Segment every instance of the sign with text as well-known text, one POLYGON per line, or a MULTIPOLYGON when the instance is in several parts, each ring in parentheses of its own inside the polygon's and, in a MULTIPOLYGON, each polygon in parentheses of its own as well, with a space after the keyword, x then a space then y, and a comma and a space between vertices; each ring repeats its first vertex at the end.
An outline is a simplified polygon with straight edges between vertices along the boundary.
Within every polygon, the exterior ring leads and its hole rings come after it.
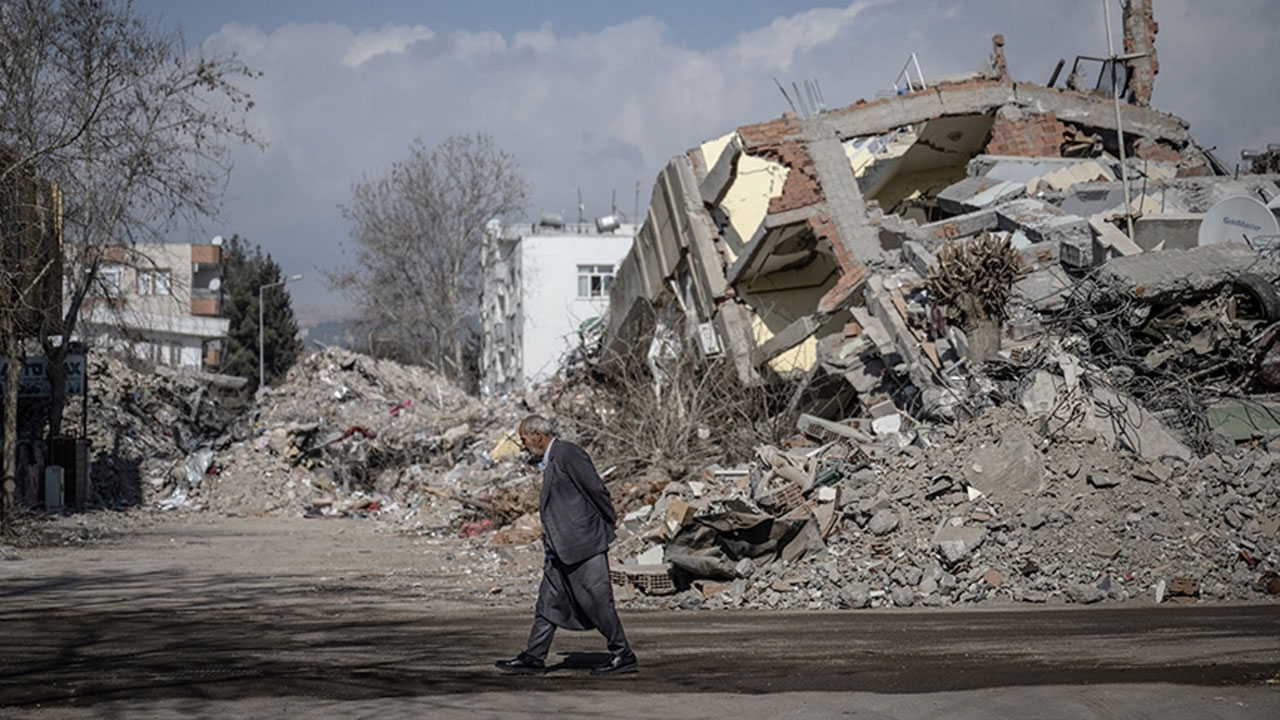
MULTIPOLYGON (((26 358, 19 383, 19 397, 50 397, 52 393, 46 358, 42 356, 32 356, 26 358)), ((64 363, 67 375, 66 384, 67 396, 81 396, 85 394, 86 376, 86 359, 83 353, 68 355, 64 363)), ((8 366, 8 358, 0 356, 0 394, 5 390, 5 378, 8 366)))

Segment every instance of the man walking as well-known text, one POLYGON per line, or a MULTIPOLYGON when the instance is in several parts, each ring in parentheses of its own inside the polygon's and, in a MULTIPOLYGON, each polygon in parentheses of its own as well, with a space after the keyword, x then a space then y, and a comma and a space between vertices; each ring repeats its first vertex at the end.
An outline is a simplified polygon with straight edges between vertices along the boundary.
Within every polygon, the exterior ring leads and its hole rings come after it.
POLYGON ((549 420, 534 414, 520 422, 519 433, 523 447, 534 459, 541 458, 539 466, 543 471, 540 510, 546 559, 527 648, 514 659, 498 661, 495 665, 505 671, 527 673, 542 672, 557 626, 572 630, 596 629, 605 637, 612 659, 591 669, 594 676, 636 672, 637 660, 628 643, 614 605, 606 552, 615 535, 616 516, 608 492, 584 449, 555 437, 549 420))

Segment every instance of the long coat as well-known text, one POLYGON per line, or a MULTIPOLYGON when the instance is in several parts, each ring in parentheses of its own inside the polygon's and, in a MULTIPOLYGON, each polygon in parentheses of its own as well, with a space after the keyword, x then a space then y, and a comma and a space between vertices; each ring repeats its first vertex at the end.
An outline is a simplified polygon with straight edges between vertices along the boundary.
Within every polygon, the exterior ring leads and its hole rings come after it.
POLYGON ((540 498, 540 512, 545 542, 560 561, 567 565, 573 565, 594 555, 605 552, 615 537, 616 514, 609 495, 588 454, 578 446, 557 438, 552 445, 544 472, 540 498))
POLYGON ((551 446, 544 472, 540 503, 544 542, 553 555, 546 559, 536 607, 537 614, 557 626, 572 630, 599 628, 608 635, 614 627, 621 631, 612 596, 606 551, 615 536, 614 527, 616 516, 608 492, 585 451, 571 443, 557 439, 551 446))

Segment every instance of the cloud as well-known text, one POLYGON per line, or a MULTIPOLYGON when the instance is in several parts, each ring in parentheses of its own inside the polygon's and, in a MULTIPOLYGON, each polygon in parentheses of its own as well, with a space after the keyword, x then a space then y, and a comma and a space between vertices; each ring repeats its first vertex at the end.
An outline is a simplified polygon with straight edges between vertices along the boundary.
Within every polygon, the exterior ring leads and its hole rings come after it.
POLYGON ((844 8, 817 8, 786 17, 777 18, 765 27, 741 33, 728 54, 744 66, 786 71, 790 69, 797 54, 810 51, 845 35, 852 26, 855 18, 867 8, 887 4, 892 0, 860 0, 844 8))
MULTIPOLYGON (((674 40, 666 21, 648 16, 574 35, 557 35, 546 26, 503 34, 393 25, 358 32, 335 23, 289 24, 267 34, 252 26, 228 25, 206 41, 206 48, 234 51, 264 75, 247 86, 257 104, 251 120, 270 144, 266 151, 238 150, 222 224, 191 237, 238 233, 272 253, 286 271, 308 275, 291 289, 301 306, 340 307, 343 301, 327 292, 318 271, 340 266, 348 227, 337 206, 349 199, 352 182, 382 172, 404 155, 415 136, 432 146, 454 133, 487 132, 517 159, 534 188, 529 218, 546 208, 574 217, 580 187, 590 217, 609 212, 613 201, 627 215, 648 202, 654 177, 670 157, 743 124, 768 120, 788 108, 773 82, 819 78, 828 106, 839 107, 887 89, 911 52, 918 53, 926 76, 975 69, 989 52, 991 35, 1002 32, 1013 77, 1044 83, 1057 60, 1106 50, 1101 15, 1094 2, 1062 3, 1055 0, 993 0, 958 11, 951 0, 856 1, 844 8, 805 10, 744 31, 720 47, 698 47, 674 40)), ((1270 0, 1242 0, 1222 8, 1189 0, 1167 0, 1156 5, 1161 72, 1156 81, 1155 106, 1186 116, 1199 138, 1234 160, 1240 146, 1280 140, 1275 73, 1241 71, 1274 66, 1277 4, 1270 0), (1203 27, 1224 41, 1206 43, 1203 27)))
POLYGON ((401 27, 389 25, 380 30, 361 32, 353 37, 342 58, 342 64, 355 68, 372 58, 389 53, 394 54, 403 53, 412 43, 433 39, 434 33, 428 28, 423 26, 401 27))

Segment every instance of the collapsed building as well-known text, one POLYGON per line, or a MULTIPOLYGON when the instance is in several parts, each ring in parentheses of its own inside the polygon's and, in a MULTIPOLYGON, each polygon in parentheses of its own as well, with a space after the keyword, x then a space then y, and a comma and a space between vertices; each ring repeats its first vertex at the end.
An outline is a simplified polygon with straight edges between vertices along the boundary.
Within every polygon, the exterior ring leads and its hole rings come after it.
MULTIPOLYGON (((688 345, 731 362, 743 384, 778 378, 804 383, 809 412, 831 419, 905 411, 914 416, 947 415, 948 375, 967 360, 970 338, 939 319, 924 289, 945 243, 993 234, 1008 240, 1025 266, 999 343, 1005 358, 1034 343, 1041 327, 1037 312, 1061 308, 1078 281, 1114 258, 1145 258, 1172 249, 1203 253, 1197 234, 1204 214, 1225 198, 1243 196, 1274 207, 1280 190, 1279 175, 1228 176, 1226 166, 1193 140, 1186 121, 1148 106, 1157 64, 1149 3, 1130 2, 1125 9, 1125 61, 1116 64, 1119 101, 1114 100, 1106 62, 1095 89, 1085 89, 1080 58, 1063 84, 1016 82, 1008 76, 999 34, 982 71, 939 79, 913 78, 894 95, 813 114, 791 112, 769 122, 746 125, 672 158, 656 180, 649 209, 631 251, 617 270, 602 349, 605 360, 622 360, 648 348, 667 307, 682 315, 688 345)), ((1188 267, 1220 272, 1225 261, 1238 272, 1258 261, 1255 247, 1218 248, 1188 267)))

